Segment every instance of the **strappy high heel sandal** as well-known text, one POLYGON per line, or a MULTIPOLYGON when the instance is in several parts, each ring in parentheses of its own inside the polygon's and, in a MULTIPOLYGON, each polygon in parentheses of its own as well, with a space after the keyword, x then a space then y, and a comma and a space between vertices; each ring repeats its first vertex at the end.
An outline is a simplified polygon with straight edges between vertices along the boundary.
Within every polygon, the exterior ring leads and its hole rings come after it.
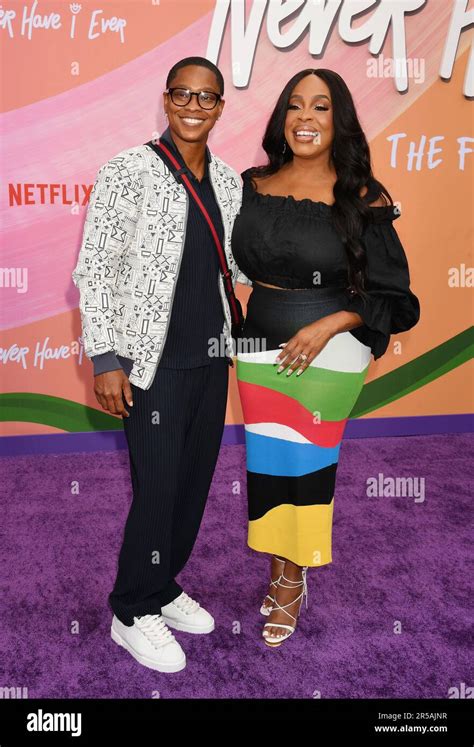
MULTIPOLYGON (((267 598, 272 603, 268 605, 262 604, 260 609, 260 613, 265 616, 269 616, 271 612, 273 604, 275 600, 271 594, 267 594, 264 598, 264 603, 267 598)), ((280 573, 277 579, 271 579, 270 586, 277 588, 276 587, 281 577, 280 573)), ((286 560, 274 555, 272 556, 281 563, 283 569, 285 564, 286 560)))
MULTIPOLYGON (((303 595, 305 598, 307 609, 307 600, 308 596, 306 575, 307 567, 302 567, 302 577, 301 581, 296 581, 286 578, 282 573, 276 584, 286 588, 294 588, 303 587, 301 593, 293 600, 285 605, 279 605, 275 595, 272 610, 277 609, 281 610, 296 622, 301 610, 303 595), (285 608, 294 604, 300 600, 297 615, 295 616, 288 612, 285 608), (294 585, 290 586, 281 582, 282 577, 286 581, 294 585)), ((264 629, 262 635, 266 644, 271 647, 278 647, 295 632, 295 625, 268 622, 264 624, 264 629), (272 636, 266 629, 272 627, 286 629, 284 633, 272 636)))

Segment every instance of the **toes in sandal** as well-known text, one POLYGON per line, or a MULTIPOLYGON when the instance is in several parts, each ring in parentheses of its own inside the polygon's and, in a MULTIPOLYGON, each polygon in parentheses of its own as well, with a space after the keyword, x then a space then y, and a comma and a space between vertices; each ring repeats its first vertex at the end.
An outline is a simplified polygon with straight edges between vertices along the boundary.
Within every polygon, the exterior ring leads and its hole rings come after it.
MULTIPOLYGON (((265 616, 269 616, 271 612, 273 604, 275 600, 274 597, 269 594, 268 593, 265 597, 260 609, 260 613, 265 616), (265 604, 265 600, 269 600, 270 604, 265 604)), ((277 588, 276 587, 281 577, 281 573, 277 579, 271 579, 270 586, 277 588)), ((274 555, 273 558, 279 561, 282 565, 283 568, 286 561, 279 557, 274 555)))
MULTIPOLYGON (((293 600, 285 605, 280 605, 275 597, 273 602, 272 611, 276 609, 282 610, 288 616, 296 623, 301 610, 302 600, 304 595, 307 607, 307 596, 308 598, 306 575, 307 567, 302 567, 302 577, 301 581, 296 581, 286 578, 283 573, 275 584, 287 588, 294 588, 303 587, 301 593, 293 600), (297 615, 295 616, 288 612, 285 608, 294 604, 300 600, 297 615), (289 585, 281 582, 282 577, 286 581, 293 585, 289 585)), ((274 649, 279 646, 295 632, 295 625, 268 622, 264 624, 264 629, 262 635, 266 644, 274 649), (284 630, 282 634, 273 635, 265 628, 273 628, 280 628, 284 630)))

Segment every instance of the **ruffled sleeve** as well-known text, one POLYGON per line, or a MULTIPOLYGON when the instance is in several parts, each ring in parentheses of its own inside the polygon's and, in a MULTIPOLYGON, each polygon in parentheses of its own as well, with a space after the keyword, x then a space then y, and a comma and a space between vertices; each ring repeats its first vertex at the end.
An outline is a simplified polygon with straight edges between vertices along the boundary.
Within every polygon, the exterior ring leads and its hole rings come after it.
POLYGON ((407 259, 403 246, 392 223, 400 214, 395 206, 385 207, 372 207, 372 220, 365 230, 362 239, 366 249, 367 263, 367 272, 366 291, 369 297, 366 302, 358 293, 349 297, 346 310, 358 313, 365 324, 349 331, 360 341, 371 348, 375 360, 381 357, 387 349, 391 334, 407 331, 418 323, 420 316, 420 306, 418 298, 410 289, 410 279, 407 259))

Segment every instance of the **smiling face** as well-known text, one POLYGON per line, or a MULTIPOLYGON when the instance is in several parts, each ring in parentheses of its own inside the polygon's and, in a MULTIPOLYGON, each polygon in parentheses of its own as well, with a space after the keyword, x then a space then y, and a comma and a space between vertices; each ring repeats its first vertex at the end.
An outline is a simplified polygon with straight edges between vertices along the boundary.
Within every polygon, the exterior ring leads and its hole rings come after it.
MULTIPOLYGON (((172 101, 171 95, 165 92, 163 95, 164 99, 164 109, 167 114, 171 132, 176 137, 187 142, 206 142, 208 134, 222 113, 225 102, 221 99, 214 109, 205 109, 200 106, 196 96, 192 96, 189 102, 183 106, 177 105, 172 101)), ((190 65, 179 69, 170 84, 170 88, 179 88, 188 89, 193 92, 205 91, 220 94, 218 83, 213 72, 204 66, 190 65)))
POLYGON ((308 74, 294 87, 289 100, 284 132, 287 143, 296 156, 305 158, 313 156, 327 150, 331 152, 334 136, 333 113, 330 89, 322 79, 313 74, 308 74))

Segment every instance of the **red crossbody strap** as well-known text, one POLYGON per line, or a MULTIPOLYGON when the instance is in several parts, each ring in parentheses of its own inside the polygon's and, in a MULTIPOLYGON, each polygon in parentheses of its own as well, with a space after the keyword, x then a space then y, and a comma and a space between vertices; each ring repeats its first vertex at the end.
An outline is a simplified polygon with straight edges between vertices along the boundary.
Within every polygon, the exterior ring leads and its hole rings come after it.
MULTIPOLYGON (((239 312, 237 306, 232 283, 231 276, 227 263, 224 251, 219 240, 215 227, 206 209, 192 185, 186 174, 181 173, 181 177, 198 205, 208 224, 212 234, 217 250, 223 278, 227 286, 227 292, 230 299, 231 310, 236 324, 239 320, 239 312)), ((178 162, 168 148, 159 140, 156 144, 164 151, 177 170, 181 168, 178 162)))

